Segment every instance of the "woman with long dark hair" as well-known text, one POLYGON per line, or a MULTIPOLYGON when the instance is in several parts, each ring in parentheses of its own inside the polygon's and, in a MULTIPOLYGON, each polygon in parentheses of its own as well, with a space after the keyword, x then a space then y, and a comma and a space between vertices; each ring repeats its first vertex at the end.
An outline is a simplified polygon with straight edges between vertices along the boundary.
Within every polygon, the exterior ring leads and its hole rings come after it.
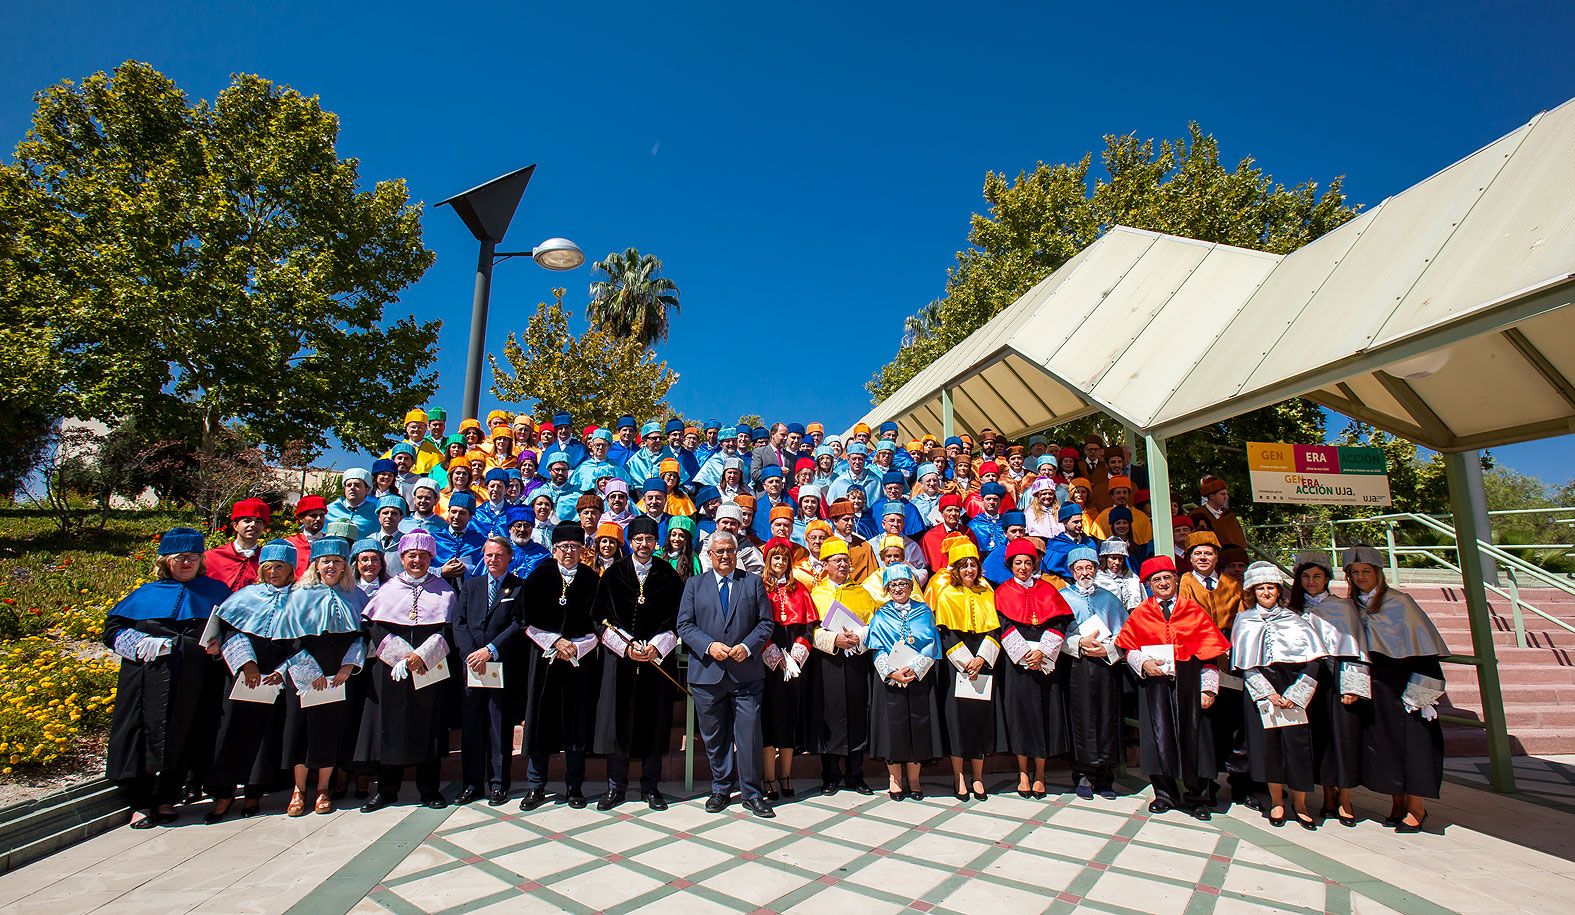
POLYGON ((1319 782, 1323 787, 1322 817, 1336 817, 1343 826, 1353 827, 1357 824, 1350 790, 1361 784, 1361 763, 1365 725, 1370 713, 1371 686, 1365 633, 1360 614, 1354 603, 1331 593, 1332 561, 1326 552, 1310 551, 1296 555, 1288 606, 1325 632, 1328 654, 1317 670, 1318 692, 1309 709, 1319 782))

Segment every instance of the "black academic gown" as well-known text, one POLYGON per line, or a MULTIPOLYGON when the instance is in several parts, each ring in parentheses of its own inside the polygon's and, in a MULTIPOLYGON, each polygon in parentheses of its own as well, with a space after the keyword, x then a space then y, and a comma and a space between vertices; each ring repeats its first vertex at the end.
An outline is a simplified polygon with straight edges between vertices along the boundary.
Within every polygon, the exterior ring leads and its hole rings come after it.
MULTIPOLYGON (((1265 728, 1258 704, 1246 690, 1243 711, 1247 752, 1252 777, 1255 782, 1283 784, 1295 791, 1310 791, 1316 784, 1316 757, 1314 753, 1311 724, 1285 726, 1277 728, 1265 728)), ((1321 664, 1320 659, 1307 662, 1272 664, 1254 669, 1265 677, 1276 692, 1282 694, 1303 675, 1315 676, 1321 664)), ((1318 697, 1315 692, 1312 705, 1317 705, 1318 697)))
POLYGON ((1175 663, 1176 676, 1140 678, 1138 687, 1141 742, 1140 765, 1145 775, 1209 781, 1218 775, 1212 722, 1201 706, 1201 674, 1205 663, 1197 657, 1175 663))
POLYGON ((990 700, 958 699, 955 689, 957 678, 963 675, 945 659, 957 644, 964 644, 975 657, 985 639, 992 638, 999 642, 999 630, 986 633, 966 632, 940 627, 943 658, 935 667, 939 676, 940 703, 942 710, 948 755, 970 759, 980 759, 1006 750, 1004 705, 1001 700, 1000 668, 1011 664, 1004 651, 999 654, 995 667, 985 666, 978 675, 995 677, 990 700))
MULTIPOLYGON (((1031 671, 1011 662, 1003 650, 999 663, 998 701, 1003 705, 1008 750, 1011 754, 1035 758, 1048 758, 1066 754, 1071 748, 1068 702, 1070 667, 1067 654, 1061 653, 1050 671, 1031 671)), ((1037 625, 1005 620, 1003 625, 1015 627, 1018 633, 1035 647, 1045 631, 1053 631, 1064 637, 1072 616, 1062 616, 1037 625)))
MULTIPOLYGON (((592 752, 642 758, 669 751, 678 689, 649 662, 636 662, 603 649, 592 752)), ((591 615, 599 633, 604 630, 603 622, 609 622, 628 636, 645 642, 664 632, 676 632, 677 613, 685 582, 667 562, 653 558, 642 592, 632 557, 626 557, 609 566, 599 580, 591 615)), ((679 679, 678 651, 675 647, 660 665, 672 678, 679 679)))
POLYGON ((175 640, 170 653, 149 662, 121 659, 107 754, 106 777, 113 781, 124 781, 167 772, 184 779, 188 775, 200 779, 207 766, 219 717, 221 672, 217 661, 204 652, 198 642, 207 618, 181 620, 163 619, 132 620, 112 615, 107 618, 103 644, 112 647, 120 633, 130 628, 149 636, 175 640))
MULTIPOLYGON (((288 691, 283 689, 271 704, 235 700, 228 696, 240 674, 231 672, 225 679, 223 704, 214 758, 208 774, 209 791, 217 798, 232 797, 235 784, 243 784, 252 789, 248 796, 255 796, 258 788, 263 788, 274 782, 283 768, 281 750, 285 713, 285 695, 288 691)), ((238 633, 249 641, 260 673, 264 677, 279 669, 295 652, 294 640, 265 638, 242 632, 220 620, 219 639, 221 646, 238 633)))
MULTIPOLYGON (((601 650, 599 646, 579 660, 578 667, 564 660, 544 658, 544 651, 533 642, 525 648, 530 654, 526 686, 523 749, 527 755, 551 754, 565 750, 590 751, 594 740, 597 701, 601 688, 601 650)), ((563 578, 555 562, 546 561, 537 566, 525 580, 522 597, 527 626, 572 639, 594 634, 593 613, 599 578, 590 567, 580 567, 566 593, 563 588, 563 578)))
POLYGON ((417 690, 413 676, 397 682, 389 676, 390 667, 375 658, 376 649, 389 634, 400 637, 414 649, 418 649, 434 634, 441 634, 448 646, 453 644, 448 622, 410 625, 368 619, 366 626, 369 642, 367 667, 371 670, 353 756, 355 763, 397 767, 416 765, 439 759, 448 752, 448 691, 443 687, 455 678, 458 662, 451 658, 449 679, 417 690))
MULTIPOLYGON (((351 701, 347 680, 346 700, 303 708, 293 679, 287 676, 285 687, 285 717, 282 754, 282 761, 285 766, 304 765, 315 770, 348 764, 352 756, 362 708, 351 701)), ((338 671, 347 652, 361 636, 360 632, 315 634, 297 639, 296 648, 309 653, 330 682, 338 671)))
POLYGON ((1369 789, 1382 794, 1403 794, 1435 799, 1439 797, 1443 771, 1443 734, 1439 720, 1424 721, 1419 714, 1406 711, 1401 698, 1412 674, 1443 680, 1441 664, 1437 656, 1393 658, 1371 651, 1371 718, 1363 734, 1362 784, 1369 789))

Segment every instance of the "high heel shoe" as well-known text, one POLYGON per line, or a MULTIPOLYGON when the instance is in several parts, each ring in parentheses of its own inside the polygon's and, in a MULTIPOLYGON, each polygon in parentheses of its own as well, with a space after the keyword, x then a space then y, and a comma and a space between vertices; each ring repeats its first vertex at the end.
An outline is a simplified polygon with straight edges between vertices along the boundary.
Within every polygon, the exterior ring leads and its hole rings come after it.
POLYGON ((775 779, 768 779, 764 781, 764 795, 767 800, 771 801, 775 801, 779 799, 780 795, 775 779))
POLYGON ((303 816, 308 812, 306 801, 304 794, 301 790, 297 789, 293 792, 286 809, 287 816, 292 817, 298 817, 303 816))
POLYGON ((982 782, 977 780, 973 783, 980 786, 972 791, 972 795, 975 800, 983 802, 987 800, 988 796, 982 782))
POLYGON ((330 792, 319 792, 314 807, 314 813, 321 815, 331 814, 334 810, 334 800, 330 792))
POLYGON ((1424 813, 1420 820, 1414 825, 1405 822, 1403 818, 1395 828, 1396 834, 1417 834, 1423 832, 1428 815, 1424 813))
POLYGON ((793 799, 796 795, 796 789, 793 788, 791 782, 787 779, 779 779, 779 788, 781 797, 785 799, 793 799))
POLYGON ((906 796, 905 789, 889 787, 887 792, 889 797, 892 801, 902 801, 906 796))
POLYGON ((203 816, 203 823, 206 825, 213 825, 222 821, 227 815, 230 809, 233 805, 233 801, 228 799, 215 800, 213 807, 208 813, 203 816))
POLYGON ((1392 809, 1389 815, 1383 821, 1384 826, 1392 828, 1399 826, 1403 821, 1406 814, 1404 810, 1397 811, 1392 809))

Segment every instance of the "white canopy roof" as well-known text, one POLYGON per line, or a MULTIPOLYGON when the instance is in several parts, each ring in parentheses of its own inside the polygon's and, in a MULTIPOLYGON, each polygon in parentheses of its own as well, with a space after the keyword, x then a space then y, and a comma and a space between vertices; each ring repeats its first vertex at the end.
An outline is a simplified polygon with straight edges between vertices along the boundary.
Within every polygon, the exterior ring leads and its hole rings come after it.
POLYGON ((869 425, 895 419, 906 439, 942 430, 941 391, 951 389, 956 430, 976 433, 986 426, 1013 438, 1100 410, 1141 433, 1169 436, 1300 395, 1436 450, 1468 450, 1575 431, 1575 234, 1575 184, 1568 180, 1575 157, 1575 103, 1569 101, 1291 254, 1281 256, 1116 226, 864 416, 869 425))

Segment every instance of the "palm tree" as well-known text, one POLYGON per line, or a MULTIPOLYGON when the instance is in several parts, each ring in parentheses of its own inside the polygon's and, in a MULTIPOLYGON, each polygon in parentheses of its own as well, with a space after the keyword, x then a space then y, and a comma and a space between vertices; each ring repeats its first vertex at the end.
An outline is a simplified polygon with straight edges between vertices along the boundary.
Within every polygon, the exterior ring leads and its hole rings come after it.
POLYGON ((669 330, 669 309, 679 310, 679 288, 669 279, 658 275, 663 267, 661 261, 653 255, 641 254, 633 247, 620 254, 614 252, 592 266, 593 275, 600 273, 608 278, 590 284, 591 302, 588 309, 589 318, 603 329, 620 336, 631 336, 648 346, 659 340, 666 341, 669 330))

